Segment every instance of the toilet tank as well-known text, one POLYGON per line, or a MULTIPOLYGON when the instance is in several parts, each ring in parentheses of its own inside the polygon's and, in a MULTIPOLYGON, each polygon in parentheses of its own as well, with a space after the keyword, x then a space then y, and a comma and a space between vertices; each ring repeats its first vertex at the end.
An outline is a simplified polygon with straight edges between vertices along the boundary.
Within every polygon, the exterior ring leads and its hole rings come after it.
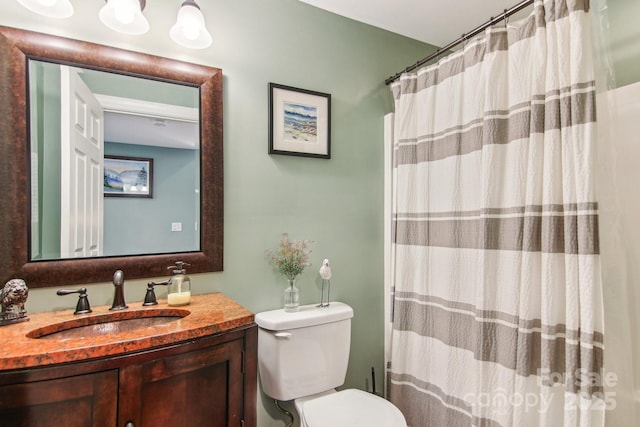
POLYGON ((333 389, 343 384, 345 379, 350 348, 350 333, 353 311, 350 306, 339 302, 331 302, 327 308, 314 305, 301 306, 298 312, 286 312, 281 309, 255 314, 255 321, 258 325, 258 358, 259 370, 263 391, 272 398, 283 401, 295 399, 333 389))

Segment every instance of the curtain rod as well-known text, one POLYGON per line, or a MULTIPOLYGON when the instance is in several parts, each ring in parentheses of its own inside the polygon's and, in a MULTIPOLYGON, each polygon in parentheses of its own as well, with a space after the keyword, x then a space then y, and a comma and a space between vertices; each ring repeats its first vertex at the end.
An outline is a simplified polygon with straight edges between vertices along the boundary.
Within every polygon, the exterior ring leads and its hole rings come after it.
POLYGON ((461 43, 479 34, 488 27, 492 26, 525 8, 533 3, 535 0, 524 0, 509 9, 505 9, 503 13, 494 18, 493 17, 488 21, 472 30, 471 32, 464 34, 459 38, 445 46, 438 49, 433 53, 385 80, 385 84, 388 85, 397 80, 403 73, 412 71, 437 57, 442 53, 447 51, 461 43))

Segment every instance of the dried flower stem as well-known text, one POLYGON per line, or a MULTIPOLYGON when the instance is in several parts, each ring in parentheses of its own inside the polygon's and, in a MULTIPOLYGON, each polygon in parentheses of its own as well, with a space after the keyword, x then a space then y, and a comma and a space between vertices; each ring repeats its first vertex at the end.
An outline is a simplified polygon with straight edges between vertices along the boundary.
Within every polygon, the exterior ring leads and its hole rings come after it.
POLYGON ((266 253, 269 260, 274 266, 278 268, 279 272, 290 280, 293 280, 304 271, 304 268, 312 264, 308 261, 308 256, 311 250, 307 248, 308 240, 289 240, 288 232, 283 233, 278 251, 267 250, 266 253))

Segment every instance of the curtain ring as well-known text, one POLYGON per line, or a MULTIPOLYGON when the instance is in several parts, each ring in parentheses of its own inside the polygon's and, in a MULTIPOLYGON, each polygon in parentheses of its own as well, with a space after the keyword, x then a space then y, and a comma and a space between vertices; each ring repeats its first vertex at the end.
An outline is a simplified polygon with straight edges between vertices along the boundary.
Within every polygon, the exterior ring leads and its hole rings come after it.
POLYGON ((505 28, 507 28, 509 20, 509 15, 507 15, 508 9, 504 9, 504 22, 505 28))

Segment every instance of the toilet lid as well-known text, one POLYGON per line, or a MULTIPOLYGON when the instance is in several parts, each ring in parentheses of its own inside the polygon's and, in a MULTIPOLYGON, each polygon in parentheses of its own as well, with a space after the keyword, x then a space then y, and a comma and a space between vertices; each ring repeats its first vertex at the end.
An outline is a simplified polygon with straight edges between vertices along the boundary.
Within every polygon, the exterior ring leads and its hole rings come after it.
POLYGON ((400 410, 391 403, 381 397, 356 389, 349 389, 310 400, 304 403, 303 410, 305 423, 310 427, 406 427, 406 422, 400 410))

